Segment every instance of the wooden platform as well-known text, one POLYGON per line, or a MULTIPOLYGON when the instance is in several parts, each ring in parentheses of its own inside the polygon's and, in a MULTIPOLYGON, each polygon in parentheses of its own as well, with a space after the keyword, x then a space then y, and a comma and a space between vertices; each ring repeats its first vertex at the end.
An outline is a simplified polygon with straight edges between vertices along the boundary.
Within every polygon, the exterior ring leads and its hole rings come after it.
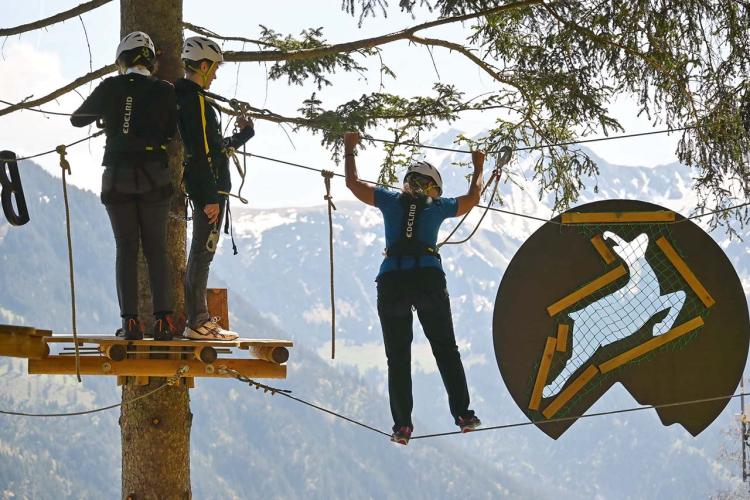
POLYGON ((29 359, 28 370, 30 374, 76 374, 75 348, 77 343, 80 359, 80 374, 85 375, 110 375, 118 377, 118 383, 127 383, 132 377, 136 383, 147 383, 148 377, 171 377, 181 368, 186 370, 182 377, 192 386, 193 377, 227 377, 219 370, 222 366, 232 369, 244 376, 252 378, 285 378, 289 349, 293 344, 290 340, 241 338, 230 341, 200 341, 182 338, 176 338, 170 341, 157 341, 150 339, 131 341, 111 335, 94 336, 88 335, 79 336, 76 341, 71 335, 53 335, 51 331, 10 325, 0 325, 0 356, 20 357, 29 359), (243 357, 234 357, 243 352, 243 357))

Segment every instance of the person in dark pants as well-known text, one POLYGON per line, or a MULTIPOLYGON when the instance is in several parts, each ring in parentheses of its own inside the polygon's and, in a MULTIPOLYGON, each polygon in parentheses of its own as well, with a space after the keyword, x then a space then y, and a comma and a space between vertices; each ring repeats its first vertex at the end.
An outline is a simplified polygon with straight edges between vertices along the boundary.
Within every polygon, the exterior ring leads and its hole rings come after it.
POLYGON ((227 198, 231 185, 227 148, 237 149, 254 135, 253 122, 240 116, 237 120, 238 132, 227 138, 222 138, 222 130, 212 103, 206 99, 204 91, 209 88, 223 59, 222 51, 215 42, 203 37, 192 37, 185 40, 181 57, 185 65, 186 77, 177 81, 175 85, 179 109, 179 128, 185 149, 184 176, 185 188, 194 205, 192 238, 185 279, 185 302, 187 321, 185 336, 192 339, 223 340, 233 340, 239 336, 235 333, 221 328, 216 317, 210 317, 207 306, 206 290, 210 266, 219 240, 219 228, 226 210, 227 198))
POLYGON ((357 174, 354 151, 361 138, 357 132, 344 134, 346 185, 358 199, 381 210, 385 223, 386 254, 377 278, 377 306, 382 329, 388 366, 388 383, 391 412, 394 422, 391 440, 406 445, 413 430, 411 415, 413 405, 411 375, 412 309, 416 310, 420 323, 429 342, 448 395, 450 412, 463 433, 478 428, 481 423, 469 406, 470 402, 466 378, 454 334, 449 296, 437 246, 438 231, 444 219, 464 215, 480 201, 484 154, 481 150, 472 152, 474 171, 468 194, 455 198, 442 198, 442 180, 436 168, 427 162, 417 162, 409 167, 405 176, 403 193, 392 192, 383 188, 376 188, 360 180, 357 174))
POLYGON ((99 119, 103 121, 106 137, 103 167, 101 199, 108 213, 116 242, 116 279, 122 326, 118 333, 129 340, 143 339, 143 329, 138 317, 138 284, 137 263, 138 249, 141 244, 148 267, 155 319, 153 335, 156 340, 170 340, 174 332, 172 317, 171 279, 166 246, 166 232, 172 189, 166 148, 176 131, 177 109, 174 88, 170 83, 151 77, 155 62, 155 47, 149 36, 141 31, 125 36, 117 48, 116 59, 120 75, 103 80, 70 118, 75 127, 83 127, 99 119))

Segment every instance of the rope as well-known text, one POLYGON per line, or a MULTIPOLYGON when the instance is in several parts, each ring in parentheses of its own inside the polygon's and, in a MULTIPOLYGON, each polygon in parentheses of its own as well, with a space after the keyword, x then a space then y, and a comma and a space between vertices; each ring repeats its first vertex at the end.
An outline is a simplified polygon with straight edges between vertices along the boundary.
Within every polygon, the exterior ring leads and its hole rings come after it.
POLYGON ((220 365, 217 370, 221 374, 228 375, 257 389, 263 389, 265 394, 269 392, 273 395, 278 394, 295 401, 326 413, 389 438, 390 434, 367 424, 302 399, 291 395, 291 391, 274 388, 245 377, 235 370, 229 368, 224 365, 220 365))
POLYGON ((69 276, 71 299, 72 332, 74 341, 75 351, 75 360, 76 376, 79 383, 81 382, 80 367, 80 356, 77 333, 76 303, 75 292, 74 271, 73 250, 72 243, 70 211, 67 188, 67 175, 71 173, 71 168, 69 163, 65 157, 67 153, 65 145, 58 145, 56 151, 60 157, 60 166, 62 169, 62 181, 65 212, 67 241, 69 268, 69 276))
MULTIPOLYGON (((24 157, 12 158, 0 158, 0 161, 7 162, 27 160, 51 154, 58 152, 57 147, 47 151, 24 157)), ((71 147, 101 135, 106 131, 102 130, 82 139, 76 141, 69 144, 63 145, 67 148, 71 147)))
POLYGON ((474 207, 471 207, 451 232, 437 247, 439 250, 443 245, 450 244, 461 244, 466 242, 471 239, 478 230, 490 209, 498 188, 501 176, 502 169, 510 160, 512 156, 512 149, 508 146, 503 146, 500 151, 501 157, 499 153, 495 163, 495 168, 489 180, 480 193, 480 198, 483 196, 488 186, 494 182, 492 193, 486 207, 473 231, 465 239, 454 242, 449 241, 468 217, 469 214, 474 207))
POLYGON ((4 410, 0 410, 0 414, 12 416, 37 417, 65 417, 86 415, 106 411, 131 404, 137 401, 151 396, 168 386, 175 385, 179 382, 181 375, 187 372, 186 367, 182 366, 176 373, 159 386, 152 390, 146 393, 128 400, 118 403, 90 410, 64 413, 32 413, 4 410))
MULTIPOLYGON (((474 432, 496 430, 521 427, 533 425, 557 423, 574 421, 578 419, 613 415, 616 414, 628 413, 652 409, 657 409, 697 404, 737 398, 750 395, 750 393, 741 392, 737 394, 678 402, 627 408, 623 409, 592 413, 576 416, 562 417, 539 421, 531 421, 499 425, 488 427, 481 427, 474 430, 474 432)), ((412 436, 411 439, 422 439, 438 437, 450 435, 461 434, 461 431, 452 431, 450 432, 437 433, 412 436)))
MULTIPOLYGON (((567 422, 574 421, 579 419, 613 415, 655 409, 692 405, 742 397, 750 395, 750 393, 742 393, 677 402, 642 406, 584 414, 578 416, 560 417, 547 420, 521 422, 478 428, 473 432, 507 429, 534 425, 567 422)), ((238 372, 221 364, 218 368, 218 373, 230 376, 257 389, 263 389, 265 393, 278 394, 369 430, 390 438, 390 434, 367 424, 299 398, 292 396, 290 390, 283 390, 259 383, 242 375, 238 372)), ((436 433, 413 436, 410 439, 424 439, 444 436, 461 434, 461 431, 449 431, 451 432, 436 433)))
POLYGON ((498 187, 500 179, 500 175, 497 169, 493 171, 493 172, 488 182, 483 189, 480 197, 483 195, 489 185, 493 185, 493 189, 488 203, 475 227, 467 237, 458 241, 449 241, 451 237, 455 234, 468 217, 471 211, 471 209, 467 212, 455 226, 448 236, 443 241, 437 245, 438 250, 445 245, 453 245, 462 244, 470 240, 478 230, 485 217, 490 210, 492 202, 495 197, 498 187))
MULTIPOLYGON (((545 223, 549 223, 564 226, 572 225, 553 220, 555 217, 549 219, 528 214, 502 209, 480 204, 476 207, 486 209, 491 211, 533 220, 545 223)), ((670 222, 660 222, 660 224, 678 224, 689 220, 693 220, 712 215, 739 209, 745 207, 750 206, 750 202, 746 202, 740 204, 699 214, 670 222)), ((294 167, 320 173, 324 170, 306 165, 252 153, 246 153, 238 152, 240 154, 294 167)), ((376 186, 380 186, 400 190, 401 187, 383 183, 362 179, 363 182, 376 186)), ((345 178, 345 175, 338 173, 333 173, 334 177, 345 178)), ((575 226, 581 227, 587 224, 575 224, 575 226)), ((519 151, 517 149, 512 151, 519 151)))
MULTIPOLYGON (((653 131, 618 135, 587 139, 577 139, 563 142, 528 146, 513 149, 514 152, 528 151, 547 148, 559 147, 605 141, 638 137, 676 132, 698 128, 694 126, 686 126, 684 127, 670 128, 653 131)), ((430 145, 409 141, 395 141, 375 138, 370 136, 363 136, 366 140, 400 146, 406 146, 457 153, 471 154, 471 150, 467 150, 430 145)), ((498 151, 487 151, 487 153, 494 153, 498 151)))
POLYGON ((335 359, 336 323, 335 299, 334 284, 334 269, 333 238, 332 211, 337 209, 332 200, 331 189, 331 180, 334 175, 333 171, 324 170, 320 173, 324 179, 326 193, 323 198, 327 201, 328 215, 329 239, 329 253, 330 275, 330 291, 331 313, 331 359, 335 359))

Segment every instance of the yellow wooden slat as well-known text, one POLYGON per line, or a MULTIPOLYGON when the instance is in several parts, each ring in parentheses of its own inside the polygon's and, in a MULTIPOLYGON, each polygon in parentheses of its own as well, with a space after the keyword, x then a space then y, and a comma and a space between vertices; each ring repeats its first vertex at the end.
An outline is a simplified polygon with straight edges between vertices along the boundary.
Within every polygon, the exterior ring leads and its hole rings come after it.
POLYGON ((599 223, 626 223, 649 222, 672 222, 676 220, 676 214, 671 211, 645 211, 643 212, 602 212, 580 213, 575 212, 562 214, 561 221, 564 224, 599 223))
POLYGON ((591 242, 606 264, 611 264, 615 262, 616 258, 608 246, 603 239, 601 235, 595 235, 591 240, 591 242))
POLYGON ((685 334, 696 329, 704 324, 702 317, 698 316, 678 326, 659 336, 653 338, 611 359, 599 365, 599 370, 603 373, 609 372, 643 355, 660 347, 685 334))
POLYGON ((665 237, 661 236, 656 242, 659 247, 684 279, 704 304, 707 307, 712 307, 715 303, 715 301, 697 277, 688 266, 665 237))
POLYGON ((557 341, 555 337, 548 337, 545 346, 538 370, 532 394, 529 405, 529 409, 534 410, 538 410, 541 402, 543 388, 546 384, 550 366, 552 362, 557 341))
POLYGON ((590 283, 586 285, 551 305, 547 309, 549 316, 553 317, 557 314, 620 278, 628 273, 624 265, 619 265, 618 267, 597 278, 590 283))
POLYGON ((558 324, 557 336, 556 349, 559 352, 563 352, 567 351, 568 345, 569 332, 570 328, 568 324, 558 324))
MULTIPOLYGON (((218 372, 218 367, 223 364, 249 378, 286 378, 286 365, 281 365, 262 360, 252 359, 221 359, 211 366, 195 360, 147 359, 129 359, 119 362, 111 361, 102 357, 80 357, 81 375, 141 376, 164 377, 171 377, 182 367, 187 365, 188 371, 184 377, 226 377, 218 372)), ((28 374, 50 374, 75 375, 75 358, 71 356, 51 356, 47 358, 36 360, 29 360, 28 369, 28 374)))
POLYGON ((590 365, 549 404, 542 412, 544 416, 548 419, 552 417, 567 403, 595 376, 600 372, 595 365, 590 365))

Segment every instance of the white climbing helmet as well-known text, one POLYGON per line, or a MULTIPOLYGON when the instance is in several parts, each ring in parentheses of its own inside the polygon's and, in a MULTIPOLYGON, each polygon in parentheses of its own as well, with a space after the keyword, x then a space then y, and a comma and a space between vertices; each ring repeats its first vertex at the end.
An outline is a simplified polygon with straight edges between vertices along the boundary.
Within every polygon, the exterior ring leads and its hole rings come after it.
POLYGON ((441 176, 438 170, 433 165, 426 161, 419 161, 409 166, 404 177, 404 182, 406 182, 410 174, 419 174, 430 178, 435 182, 441 194, 443 185, 441 176))
POLYGON ((155 56, 156 52, 152 39, 146 33, 139 31, 135 31, 125 36, 118 45, 116 55, 117 60, 123 52, 137 48, 144 47, 148 48, 155 56))
POLYGON ((205 59, 217 63, 224 62, 223 55, 221 48, 213 41, 204 37, 197 36, 187 38, 184 43, 180 58, 192 61, 200 61, 205 59))

